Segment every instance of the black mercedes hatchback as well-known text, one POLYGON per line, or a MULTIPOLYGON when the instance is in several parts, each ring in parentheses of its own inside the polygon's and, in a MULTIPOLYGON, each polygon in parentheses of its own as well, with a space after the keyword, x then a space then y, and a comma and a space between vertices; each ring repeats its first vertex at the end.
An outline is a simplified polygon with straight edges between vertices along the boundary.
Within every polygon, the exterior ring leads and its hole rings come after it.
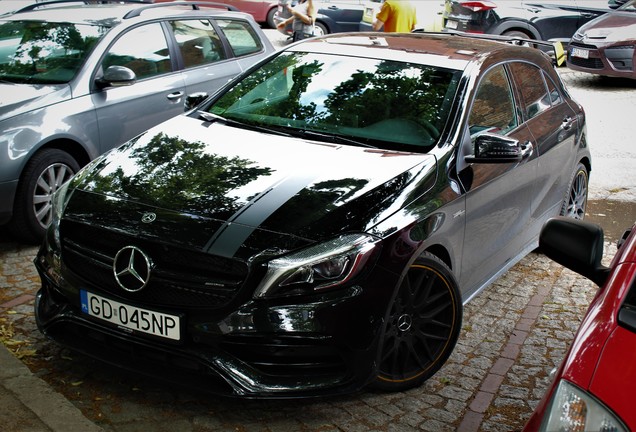
POLYGON ((438 370, 452 352, 460 332, 463 305, 537 246, 541 225, 555 214, 584 218, 591 160, 586 138, 585 114, 560 81, 550 57, 540 50, 452 34, 349 33, 310 39, 287 47, 245 73, 192 110, 151 129, 89 164, 55 194, 55 216, 35 261, 43 283, 35 305, 37 324, 45 335, 69 347, 120 366, 220 394, 252 398, 290 398, 351 392, 370 386, 397 392, 420 384, 438 370))

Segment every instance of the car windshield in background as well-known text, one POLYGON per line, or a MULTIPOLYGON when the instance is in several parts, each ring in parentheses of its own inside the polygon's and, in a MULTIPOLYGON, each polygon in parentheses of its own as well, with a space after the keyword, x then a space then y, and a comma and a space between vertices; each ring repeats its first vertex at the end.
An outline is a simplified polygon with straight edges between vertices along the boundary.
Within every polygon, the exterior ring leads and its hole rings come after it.
POLYGON ((98 40, 108 31, 108 27, 65 23, 53 23, 30 21, 0 21, 0 80, 18 83, 56 84, 69 82, 74 76, 87 55, 98 40))
POLYGON ((387 60, 360 58, 353 61, 343 56, 294 52, 280 55, 247 77, 207 108, 210 113, 253 126, 284 129, 288 133, 319 139, 328 137, 335 142, 347 142, 351 140, 361 144, 390 149, 423 152, 430 150, 436 143, 445 124, 461 72, 424 65, 387 60))

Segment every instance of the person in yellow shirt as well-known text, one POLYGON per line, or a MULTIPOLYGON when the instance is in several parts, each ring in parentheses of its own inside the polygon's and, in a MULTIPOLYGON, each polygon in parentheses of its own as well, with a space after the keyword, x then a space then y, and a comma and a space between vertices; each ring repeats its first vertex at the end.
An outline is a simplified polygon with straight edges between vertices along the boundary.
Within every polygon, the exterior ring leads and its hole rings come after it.
POLYGON ((373 30, 378 31, 384 27, 384 32, 411 32, 416 27, 416 9, 410 0, 385 0, 382 5, 380 10, 376 16, 376 19, 373 24, 373 30))

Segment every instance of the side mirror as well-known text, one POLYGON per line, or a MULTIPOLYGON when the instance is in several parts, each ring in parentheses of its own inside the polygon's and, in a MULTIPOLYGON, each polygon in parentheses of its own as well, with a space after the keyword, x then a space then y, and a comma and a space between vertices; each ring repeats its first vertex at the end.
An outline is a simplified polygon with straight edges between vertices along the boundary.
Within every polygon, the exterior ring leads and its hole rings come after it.
POLYGON ((474 155, 470 156, 466 156, 466 162, 489 163, 509 163, 518 162, 532 153, 532 143, 526 143, 523 147, 517 140, 507 137, 490 133, 482 133, 476 137, 474 147, 474 155))
POLYGON ((103 77, 99 78, 97 81, 98 85, 102 88, 110 86, 115 87, 128 86, 134 84, 136 81, 136 76, 134 71, 129 68, 122 66, 109 66, 104 73, 103 77))
POLYGON ((188 111, 194 108, 204 101, 208 96, 208 94, 204 92, 198 92, 190 94, 186 97, 185 104, 185 111, 188 111))
POLYGON ((564 217, 557 217, 548 220, 543 226, 539 240, 539 250, 549 258, 569 269, 591 280, 599 286, 604 284, 609 274, 609 269, 602 265, 604 234, 600 226, 582 221, 564 217))

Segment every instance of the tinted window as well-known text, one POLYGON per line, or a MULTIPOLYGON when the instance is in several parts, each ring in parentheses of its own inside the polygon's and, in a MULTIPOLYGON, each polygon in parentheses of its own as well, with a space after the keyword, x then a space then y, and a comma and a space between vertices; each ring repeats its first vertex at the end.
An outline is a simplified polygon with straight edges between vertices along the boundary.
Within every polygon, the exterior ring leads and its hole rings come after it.
POLYGON ((480 132, 489 132, 504 135, 516 127, 518 123, 514 108, 514 101, 507 75, 503 66, 497 66, 486 74, 480 83, 478 88, 469 119, 470 133, 473 135, 480 132))
POLYGON ((171 62, 167 43, 162 29, 160 23, 154 23, 135 28, 131 30, 118 39, 110 48, 102 63, 104 71, 107 67, 114 65, 127 67, 134 71, 138 79, 142 79, 147 78, 171 71, 171 62))
POLYGON ((219 37, 209 21, 201 20, 186 20, 184 21, 175 21, 170 23, 179 47, 186 68, 208 64, 224 59, 226 57, 219 37))
POLYGON ((520 96, 522 100, 521 107, 526 118, 530 119, 551 107, 551 102, 542 71, 537 67, 527 63, 515 62, 510 65, 516 85, 520 91, 520 96))
POLYGON ((235 56, 242 56, 254 53, 259 52, 263 49, 259 38, 254 32, 249 23, 243 21, 231 20, 218 20, 217 22, 231 46, 235 56))
POLYGON ((240 82, 208 109, 213 113, 251 124, 282 127, 292 132, 320 132, 332 136, 345 137, 387 148, 395 148, 404 145, 426 148, 435 144, 446 121, 450 104, 454 96, 460 72, 440 69, 434 67, 387 60, 359 58, 354 62, 343 56, 305 53, 287 53, 280 55, 240 82))

